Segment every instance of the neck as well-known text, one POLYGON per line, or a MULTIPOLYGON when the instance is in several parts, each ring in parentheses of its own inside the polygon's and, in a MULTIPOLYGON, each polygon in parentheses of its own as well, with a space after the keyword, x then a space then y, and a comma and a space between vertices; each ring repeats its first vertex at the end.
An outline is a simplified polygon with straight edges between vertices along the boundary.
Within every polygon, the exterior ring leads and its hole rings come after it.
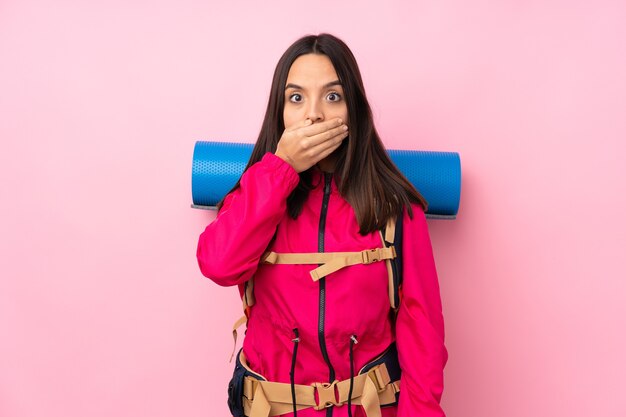
POLYGON ((320 161, 316 164, 319 169, 324 172, 334 172, 336 163, 336 155, 332 154, 320 161))

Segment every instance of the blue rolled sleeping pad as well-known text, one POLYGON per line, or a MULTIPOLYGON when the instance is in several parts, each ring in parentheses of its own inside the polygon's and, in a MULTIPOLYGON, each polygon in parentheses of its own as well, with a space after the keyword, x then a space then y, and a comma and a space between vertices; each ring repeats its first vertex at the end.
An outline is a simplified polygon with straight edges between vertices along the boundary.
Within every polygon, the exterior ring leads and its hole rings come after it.
MULTIPOLYGON (((459 153, 453 152, 399 150, 387 150, 392 161, 428 202, 427 218, 455 219, 459 207, 461 187, 461 170, 459 153)), ((253 148, 253 144, 210 141, 196 141, 194 148, 192 170, 192 208, 214 209, 217 203, 227 194, 240 178, 251 155, 253 148)))

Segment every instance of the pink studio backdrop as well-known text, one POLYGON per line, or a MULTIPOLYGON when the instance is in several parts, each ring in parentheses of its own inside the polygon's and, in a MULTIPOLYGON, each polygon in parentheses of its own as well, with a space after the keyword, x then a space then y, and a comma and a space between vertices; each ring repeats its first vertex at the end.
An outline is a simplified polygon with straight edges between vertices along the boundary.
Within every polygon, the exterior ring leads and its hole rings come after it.
POLYGON ((0 167, 2 197, 0 224, 0 417, 227 416, 225 388, 230 374, 231 324, 241 313, 236 289, 219 287, 200 275, 195 256, 197 238, 214 214, 191 209, 190 173, 193 144, 198 140, 254 141, 260 127, 274 67, 282 51, 300 35, 329 31, 345 40, 358 58, 379 131, 389 147, 460 152, 464 171, 460 212, 456 221, 429 221, 439 275, 450 358, 446 368, 443 406, 450 417, 626 416, 626 337, 625 228, 626 44, 626 3, 617 1, 393 1, 371 7, 360 1, 295 3, 168 1, 104 2, 0 1, 0 167))

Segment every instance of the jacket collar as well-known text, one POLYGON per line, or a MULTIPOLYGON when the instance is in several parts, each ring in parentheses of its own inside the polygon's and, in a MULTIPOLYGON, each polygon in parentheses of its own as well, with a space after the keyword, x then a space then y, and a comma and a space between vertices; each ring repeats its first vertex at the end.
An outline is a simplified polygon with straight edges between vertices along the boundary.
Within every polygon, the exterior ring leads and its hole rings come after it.
MULTIPOLYGON (((311 176, 312 184, 315 189, 319 189, 323 191, 323 189, 325 182, 325 174, 330 174, 320 170, 317 166, 313 166, 310 170, 311 170, 311 176)), ((331 192, 338 192, 338 189, 335 177, 332 174, 331 179, 331 192)))

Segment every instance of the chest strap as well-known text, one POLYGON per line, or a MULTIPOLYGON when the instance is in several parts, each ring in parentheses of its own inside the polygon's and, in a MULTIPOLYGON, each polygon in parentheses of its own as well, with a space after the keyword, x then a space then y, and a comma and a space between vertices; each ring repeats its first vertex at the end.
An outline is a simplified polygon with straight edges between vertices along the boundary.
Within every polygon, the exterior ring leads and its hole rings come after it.
MULTIPOLYGON (((322 264, 309 272, 314 282, 345 267, 360 264, 370 264, 381 260, 385 260, 388 273, 388 293, 391 306, 394 310, 398 307, 395 300, 397 288, 391 261, 397 257, 396 250, 394 244, 396 237, 396 218, 392 217, 387 222, 384 233, 379 229, 379 234, 383 247, 354 252, 328 252, 306 253, 278 253, 271 251, 265 252, 260 263, 271 264, 322 264)), ((230 361, 234 358, 237 339, 237 329, 247 321, 251 307, 255 304, 254 289, 254 276, 245 282, 242 300, 245 315, 236 321, 232 330, 234 343, 230 361)))
POLYGON ((314 282, 345 267, 360 264, 368 264, 383 260, 394 259, 396 256, 395 248, 391 245, 390 247, 378 248, 354 252, 335 252, 301 253, 286 253, 266 252, 262 259, 262 263, 269 264, 323 264, 309 272, 314 282))

